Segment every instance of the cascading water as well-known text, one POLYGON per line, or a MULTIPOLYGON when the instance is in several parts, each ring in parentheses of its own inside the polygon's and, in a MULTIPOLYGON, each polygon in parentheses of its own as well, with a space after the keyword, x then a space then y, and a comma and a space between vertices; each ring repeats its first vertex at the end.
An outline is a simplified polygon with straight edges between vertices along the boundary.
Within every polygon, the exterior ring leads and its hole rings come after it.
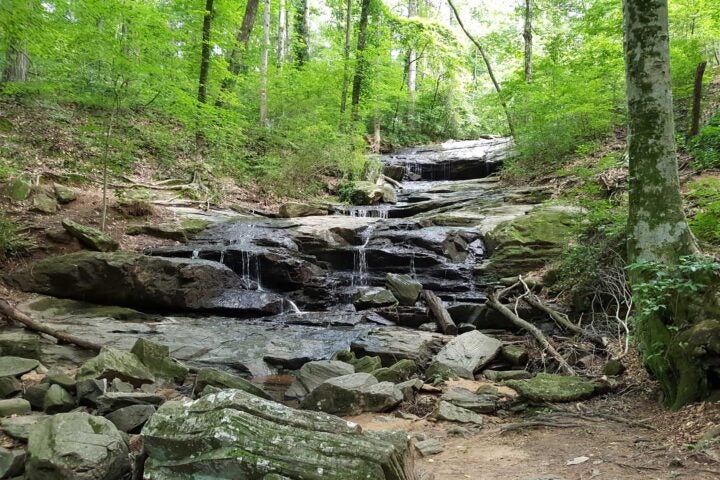
POLYGON ((347 216, 361 218, 371 218, 388 219, 389 208, 386 206, 349 206, 338 209, 338 213, 347 216))
POLYGON ((355 248, 354 253, 354 266, 351 283, 352 286, 368 286, 368 269, 366 253, 366 248, 372 238, 372 234, 374 229, 372 225, 369 225, 367 229, 363 233, 363 243, 355 248))
POLYGON ((240 275, 248 285, 256 285, 257 290, 262 291, 261 274, 260 261, 258 255, 251 251, 240 251, 241 258, 240 267, 240 275))

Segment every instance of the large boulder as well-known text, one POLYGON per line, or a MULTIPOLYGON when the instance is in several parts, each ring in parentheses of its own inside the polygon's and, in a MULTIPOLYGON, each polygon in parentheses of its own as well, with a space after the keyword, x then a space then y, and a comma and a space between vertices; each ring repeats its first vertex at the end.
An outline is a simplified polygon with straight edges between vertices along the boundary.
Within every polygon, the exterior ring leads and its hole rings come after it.
POLYGON ((33 196, 31 210, 35 212, 46 214, 55 214, 58 210, 58 204, 57 200, 53 197, 47 194, 43 193, 38 193, 33 196))
POLYGON ((37 368, 40 364, 38 360, 11 356, 2 356, 0 359, 0 377, 17 377, 37 368))
POLYGON ((145 466, 145 478, 156 480, 176 480, 180 478, 211 478, 219 480, 252 479, 318 479, 337 480, 360 479, 387 480, 416 480, 408 437, 403 433, 365 432, 357 425, 323 413, 300 411, 235 390, 227 390, 215 394, 211 394, 193 402, 168 402, 154 414, 141 432, 148 456, 145 466))
POLYGON ((379 382, 373 375, 365 373, 357 373, 329 379, 313 390, 301 403, 301 409, 315 410, 338 415, 356 415, 363 412, 380 412, 389 410, 405 399, 402 391, 390 382, 379 382))
POLYGON ((503 343, 496 339, 483 334, 478 331, 470 331, 455 338, 444 347, 433 360, 426 374, 429 377, 437 376, 444 378, 461 377, 459 378, 474 379, 474 373, 485 366, 499 354, 503 343))
POLYGON ((30 195, 32 191, 32 183, 28 178, 18 177, 9 180, 3 187, 2 191, 4 195, 11 200, 18 202, 26 200, 30 195))
POLYGON ((81 381, 89 379, 105 379, 110 381, 116 378, 132 384, 137 387, 143 384, 154 382, 155 378, 151 371, 134 355, 131 353, 115 349, 104 347, 97 356, 91 359, 81 366, 77 373, 77 381, 81 381))
POLYGON ((29 460, 26 466, 26 480, 119 480, 127 478, 131 469, 128 447, 122 435, 109 420, 80 412, 55 415, 37 424, 30 432, 28 446, 29 460))
POLYGON ((157 378, 182 383, 190 370, 169 356, 169 347, 151 341, 146 339, 141 338, 136 341, 131 350, 131 353, 136 356, 143 365, 157 378))
POLYGON ((367 356, 379 356, 383 366, 389 367, 402 359, 411 359, 418 365, 423 366, 427 364, 435 353, 439 351, 451 337, 429 332, 411 330, 393 327, 384 327, 371 330, 361 336, 351 344, 351 349, 358 357, 367 356))
POLYGON ((289 202, 280 206, 279 211, 279 216, 283 218, 289 218, 313 216, 320 216, 327 215, 329 212, 328 208, 320 205, 302 202, 289 202))
POLYGON ((556 205, 540 207, 532 210, 527 214, 502 223, 486 234, 485 243, 490 253, 490 259, 487 269, 490 274, 505 276, 516 276, 545 266, 557 260, 574 234, 574 229, 582 219, 582 210, 574 207, 556 205))
POLYGON ((323 360, 321 361, 312 361, 305 364, 301 367, 289 389, 286 391, 285 396, 291 399, 301 399, 328 379, 352 374, 356 371, 353 365, 342 361, 330 360, 323 360))
POLYGON ((63 226, 69 234, 76 238, 85 246, 90 249, 102 252, 110 252, 118 250, 120 244, 109 235, 95 228, 83 225, 66 218, 62 222, 63 226))
POLYGON ((398 300, 401 306, 414 306, 422 289, 422 284, 408 275, 388 273, 386 276, 386 286, 398 300))
POLYGON ((192 259, 153 257, 131 252, 100 253, 96 252, 78 252, 45 259, 34 264, 30 269, 9 275, 6 280, 18 289, 64 298, 68 298, 101 304, 126 306, 140 309, 174 311, 185 310, 208 311, 239 316, 280 314, 285 306, 285 300, 279 295, 267 292, 245 290, 243 280, 227 267, 216 262, 192 259))
POLYGON ((523 397, 529 400, 537 402, 567 402, 584 399, 606 390, 608 386, 582 377, 574 376, 566 376, 555 374, 539 373, 534 377, 529 379, 513 380, 506 381, 505 384, 518 392, 523 397))
POLYGON ((395 297, 389 290, 381 288, 369 288, 360 291, 353 297, 353 304, 358 311, 374 308, 380 308, 398 305, 398 301, 395 297))
POLYGON ((264 391, 250 382, 240 377, 212 368, 203 368, 198 371, 194 386, 194 390, 196 394, 202 393, 206 386, 210 386, 223 389, 238 389, 259 397, 269 399, 269 395, 264 391))

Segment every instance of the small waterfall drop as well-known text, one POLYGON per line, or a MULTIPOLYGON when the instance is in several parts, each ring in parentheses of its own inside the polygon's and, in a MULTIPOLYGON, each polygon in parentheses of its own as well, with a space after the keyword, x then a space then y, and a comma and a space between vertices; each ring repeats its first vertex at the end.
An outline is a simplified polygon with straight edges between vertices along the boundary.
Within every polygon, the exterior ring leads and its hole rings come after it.
POLYGON ((241 258, 240 267, 240 275, 247 284, 254 284, 257 286, 257 290, 262 291, 260 262, 259 257, 255 252, 249 251, 240 251, 241 258))
POLYGON ((371 239, 374 228, 371 224, 363 233, 363 243, 359 246, 355 247, 354 252, 354 261, 352 278, 351 283, 352 286, 367 286, 368 282, 368 268, 366 254, 366 248, 371 239))

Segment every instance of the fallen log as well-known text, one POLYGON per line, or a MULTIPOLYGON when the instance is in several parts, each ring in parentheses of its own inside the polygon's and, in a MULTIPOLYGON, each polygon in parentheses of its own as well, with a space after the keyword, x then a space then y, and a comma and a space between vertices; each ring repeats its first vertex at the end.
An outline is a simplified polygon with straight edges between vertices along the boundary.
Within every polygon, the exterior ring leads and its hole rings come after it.
POLYGON ((427 290, 423 290, 423 297, 442 332, 447 335, 457 335, 458 331, 457 327, 455 323, 439 297, 431 291, 427 290))
POLYGON ((575 371, 552 345, 544 334, 536 327, 530 323, 522 319, 499 301, 500 295, 508 291, 513 287, 504 290, 499 294, 493 293, 488 296, 487 305, 493 308, 504 316, 516 326, 530 333, 540 344, 558 363, 562 371, 569 375, 576 375, 575 371))
POLYGON ((60 342, 73 344, 79 347, 95 351, 100 351, 103 346, 86 340, 54 329, 33 319, 27 315, 21 312, 14 307, 5 299, 0 299, 0 313, 13 321, 21 324, 34 331, 48 335, 55 338, 60 342))

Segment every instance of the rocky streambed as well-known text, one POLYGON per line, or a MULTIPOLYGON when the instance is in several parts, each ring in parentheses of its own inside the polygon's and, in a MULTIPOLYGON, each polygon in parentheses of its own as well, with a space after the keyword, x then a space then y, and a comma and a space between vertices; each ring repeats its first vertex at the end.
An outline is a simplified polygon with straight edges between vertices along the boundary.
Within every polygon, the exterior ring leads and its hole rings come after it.
MULTIPOLYGON (((4 279, 14 288, 40 294, 18 307, 26 315, 55 329, 103 346, 99 353, 52 341, 16 328, 0 331, 0 396, 0 430, 16 440, 11 449, 0 451, 0 477, 24 473, 26 479, 239 479, 415 479, 413 442, 403 433, 369 433, 335 416, 398 410, 398 415, 423 415, 482 428, 483 416, 513 409, 527 401, 564 401, 587 397, 606 387, 590 380, 535 373, 541 369, 513 339, 514 327, 501 315, 486 306, 487 292, 509 278, 544 266, 560 253, 581 213, 571 207, 539 205, 550 193, 543 189, 501 187, 493 175, 512 148, 506 139, 489 138, 409 150, 383 158, 387 183, 365 186, 364 206, 289 203, 279 211, 285 217, 235 216, 211 223, 187 242, 135 252, 81 252, 43 260, 4 279), (483 386, 446 388, 433 387, 450 378, 485 379, 483 386)), ((524 306, 523 316, 550 331, 554 326, 542 313, 524 306)), ((153 232, 152 225, 135 231, 153 232)))

